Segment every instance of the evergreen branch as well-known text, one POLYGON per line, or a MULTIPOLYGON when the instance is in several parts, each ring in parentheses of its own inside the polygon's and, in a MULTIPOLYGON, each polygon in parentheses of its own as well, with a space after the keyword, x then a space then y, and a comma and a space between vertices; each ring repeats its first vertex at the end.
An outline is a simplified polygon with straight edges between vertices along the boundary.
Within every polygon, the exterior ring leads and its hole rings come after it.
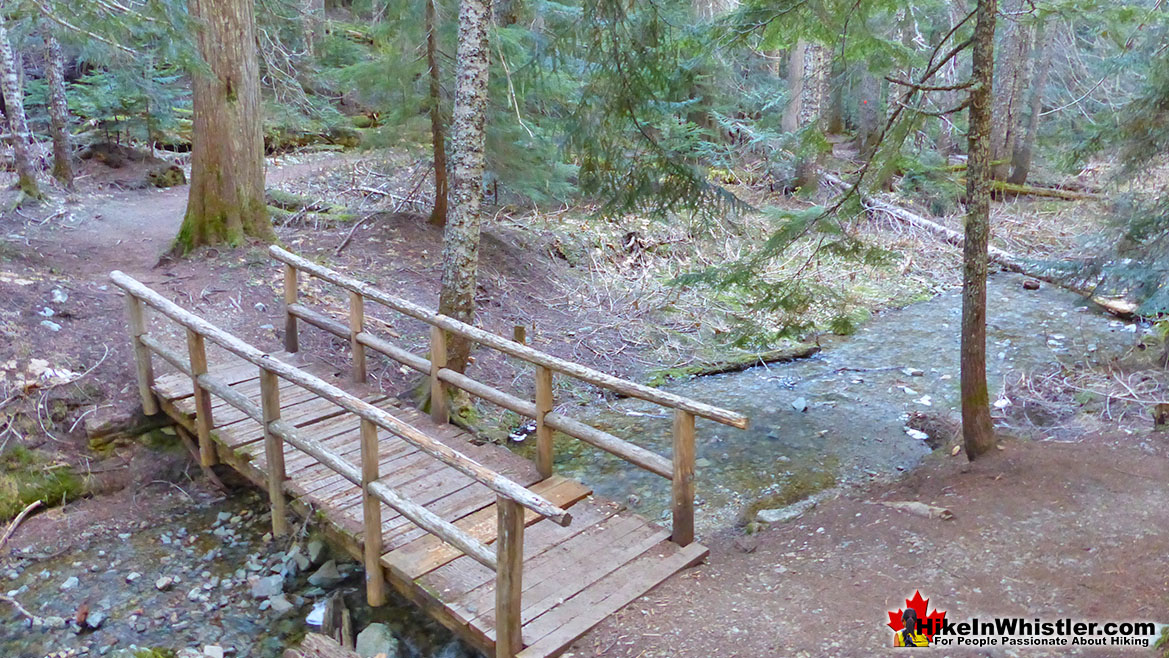
POLYGON ((974 81, 969 81, 957 84, 943 86, 929 85, 902 80, 891 76, 885 76, 886 80, 892 83, 922 91, 955 91, 969 88, 974 85, 974 81))
POLYGON ((116 43, 100 35, 73 25, 57 16, 46 6, 39 0, 31 0, 33 4, 37 7, 46 18, 55 23, 67 29, 87 36, 93 39, 122 51, 128 54, 137 55, 137 51, 121 44, 116 43))

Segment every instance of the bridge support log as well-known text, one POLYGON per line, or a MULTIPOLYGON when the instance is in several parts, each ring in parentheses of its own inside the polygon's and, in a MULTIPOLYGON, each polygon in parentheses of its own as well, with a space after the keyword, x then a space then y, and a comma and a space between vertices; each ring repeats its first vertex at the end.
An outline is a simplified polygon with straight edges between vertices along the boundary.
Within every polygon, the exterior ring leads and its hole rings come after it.
POLYGON ((376 607, 384 605, 386 599, 385 581, 381 564, 382 544, 382 528, 381 501, 370 493, 370 484, 379 480, 378 426, 367 419, 362 419, 360 435, 361 446, 363 523, 364 527, 363 552, 367 597, 367 601, 370 606, 376 607))
POLYGON ((213 426, 213 419, 211 406, 211 394, 200 385, 198 378, 208 372, 208 365, 204 338, 194 331, 188 328, 187 333, 188 353, 196 412, 196 431, 198 439, 201 466, 208 467, 216 464, 215 448, 211 436, 211 430, 213 426))
POLYGON ((695 454, 695 416, 689 412, 677 409, 674 414, 673 431, 672 526, 672 540, 680 546, 688 545, 694 541, 694 504, 695 454))
POLYGON ((267 462, 267 477, 272 519, 272 532, 274 537, 284 536, 288 532, 283 491, 283 482, 285 478, 285 469, 283 447, 283 440, 278 432, 273 431, 272 424, 280 419, 279 379, 276 373, 261 367, 260 374, 261 402, 263 416, 265 451, 267 462))
POLYGON ((524 511, 521 505, 510 499, 498 495, 496 503, 497 507, 498 540, 496 546, 496 639, 495 658, 513 658, 522 648, 522 579, 523 559, 524 511))
POLYGON ((153 393, 154 377, 150 349, 142 342, 141 337, 146 334, 145 321, 142 304, 138 298, 132 294, 126 294, 129 331, 134 351, 137 375, 138 387, 144 414, 150 416, 158 414, 160 409, 153 393))

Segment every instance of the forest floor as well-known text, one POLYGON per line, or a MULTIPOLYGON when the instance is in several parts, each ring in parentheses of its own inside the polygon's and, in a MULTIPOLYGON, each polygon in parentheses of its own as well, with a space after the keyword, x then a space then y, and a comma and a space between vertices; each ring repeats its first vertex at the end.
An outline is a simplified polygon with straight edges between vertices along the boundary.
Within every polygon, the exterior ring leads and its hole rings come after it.
MULTIPOLYGON (((1006 440, 1002 451, 969 467, 964 459, 932 458, 904 479, 832 499, 795 521, 747 538, 733 528, 704 539, 713 552, 707 564, 674 579, 582 639, 573 650, 576 656, 873 655, 892 641, 885 620, 916 590, 956 617, 1012 614, 1169 621, 1169 507, 1164 506, 1169 470, 1164 438, 1151 437, 1152 455, 1118 428, 1069 444, 1006 440), (956 515, 952 521, 924 519, 871 503, 875 500, 912 500, 947 506, 956 515)), ((133 514, 166 514, 130 493, 143 483, 180 478, 194 471, 181 455, 158 461, 133 444, 94 449, 85 441, 84 420, 133 408, 135 392, 121 297, 107 281, 109 270, 120 269, 258 346, 277 348, 282 326, 281 275, 261 246, 202 250, 189 260, 165 257, 182 219, 188 188, 125 190, 98 165, 91 163, 78 193, 55 192, 48 203, 6 212, 0 221, 0 453, 9 440, 36 451, 46 465, 65 464, 89 479, 86 492, 100 497, 26 521, 13 546, 75 541, 78 528, 114 526, 127 515, 102 500, 136 506, 133 514)), ((736 299, 663 283, 680 271, 732 258, 767 230, 765 222, 684 227, 634 217, 619 225, 589 218, 587 210, 501 211, 486 230, 482 247, 479 323, 503 336, 524 325, 531 345, 630 378, 743 352, 721 347, 748 313, 736 299)), ((425 223, 425 194, 414 194, 426 170, 398 154, 284 156, 268 163, 269 186, 348 207, 361 226, 308 212, 280 218, 278 232, 282 245, 427 306, 436 306, 442 231, 425 223)), ((845 266, 802 247, 766 274, 777 277, 812 260, 820 282, 840 290, 840 305, 856 311, 855 321, 959 285, 958 251, 902 226, 857 224, 871 241, 906 256, 891 264, 845 266)), ((1098 225, 1092 204, 1023 200, 997 206, 995 228, 999 245, 1034 258, 1066 252, 1098 225)), ((530 380, 506 359, 482 354, 469 374, 527 395, 530 380)), ((426 335, 413 323, 368 309, 370 319, 408 350, 425 352, 426 335)), ((336 291, 312 282, 301 293, 314 307, 342 314, 346 300, 336 291)), ((404 392, 412 382, 397 365, 379 360, 370 375, 388 391, 404 392)), ((301 333, 302 347, 344 359, 341 343, 309 328, 301 333)), ((596 402, 595 393, 573 389, 574 403, 596 402)), ((752 315, 748 323, 765 324, 771 319, 752 315)))

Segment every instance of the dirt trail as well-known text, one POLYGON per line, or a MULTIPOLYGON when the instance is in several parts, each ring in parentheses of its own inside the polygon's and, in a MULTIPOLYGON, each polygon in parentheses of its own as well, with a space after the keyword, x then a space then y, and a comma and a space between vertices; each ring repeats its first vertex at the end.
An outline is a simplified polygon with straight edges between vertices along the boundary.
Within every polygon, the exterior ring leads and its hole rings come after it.
MULTIPOLYGON (((799 519, 752 537, 739 537, 729 531, 703 540, 713 549, 708 563, 672 580, 631 605, 578 642, 570 655, 633 658, 743 658, 895 655, 887 612, 900 610, 916 590, 952 620, 1018 615, 1027 618, 1169 622, 1169 507, 1164 504, 1169 461, 1131 446, 1102 445, 1117 437, 1099 437, 1079 445, 1010 441, 1004 450, 974 464, 946 457, 918 468, 898 482, 853 493, 824 503, 799 519), (926 519, 876 503, 908 500, 943 506, 953 511, 954 520, 926 519)), ((975 656, 1153 656, 1151 649, 994 648, 945 650, 934 655, 975 656)), ((1167 440, 1154 434, 1144 439, 1164 445, 1167 440)))
MULTIPOLYGON (((100 277, 114 269, 143 273, 150 270, 169 248, 181 225, 186 207, 189 185, 183 185, 163 190, 150 189, 113 192, 97 192, 81 194, 82 202, 64 204, 64 215, 31 227, 26 236, 31 243, 41 239, 60 243, 52 248, 54 266, 74 273, 100 277)), ((289 164, 269 163, 265 171, 268 185, 304 178, 349 161, 351 156, 330 155, 289 164)))

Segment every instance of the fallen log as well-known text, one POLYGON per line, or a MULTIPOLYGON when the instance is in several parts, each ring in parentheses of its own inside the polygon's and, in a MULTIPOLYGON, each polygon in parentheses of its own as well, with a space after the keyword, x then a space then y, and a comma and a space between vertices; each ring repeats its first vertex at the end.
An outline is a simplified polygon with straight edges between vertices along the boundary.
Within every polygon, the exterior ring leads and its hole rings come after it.
POLYGON ((813 344, 798 344, 764 352, 733 357, 713 362, 657 370, 651 374, 646 384, 650 386, 658 387, 677 379, 741 371, 755 366, 772 363, 785 362, 811 357, 820 351, 820 347, 813 344))
MULTIPOLYGON (((1063 288, 1081 295, 1111 314, 1127 319, 1137 315, 1137 305, 1127 300, 1100 296, 1090 289, 1056 278, 1028 267, 1016 256, 992 245, 988 247, 988 258, 1004 269, 1037 279, 1063 288)), ((928 231, 939 237, 944 241, 957 247, 961 247, 964 240, 963 234, 920 216, 887 200, 870 196, 862 196, 862 206, 869 212, 880 212, 899 221, 928 231)), ((839 179, 833 179, 836 184, 843 184, 839 179)))

